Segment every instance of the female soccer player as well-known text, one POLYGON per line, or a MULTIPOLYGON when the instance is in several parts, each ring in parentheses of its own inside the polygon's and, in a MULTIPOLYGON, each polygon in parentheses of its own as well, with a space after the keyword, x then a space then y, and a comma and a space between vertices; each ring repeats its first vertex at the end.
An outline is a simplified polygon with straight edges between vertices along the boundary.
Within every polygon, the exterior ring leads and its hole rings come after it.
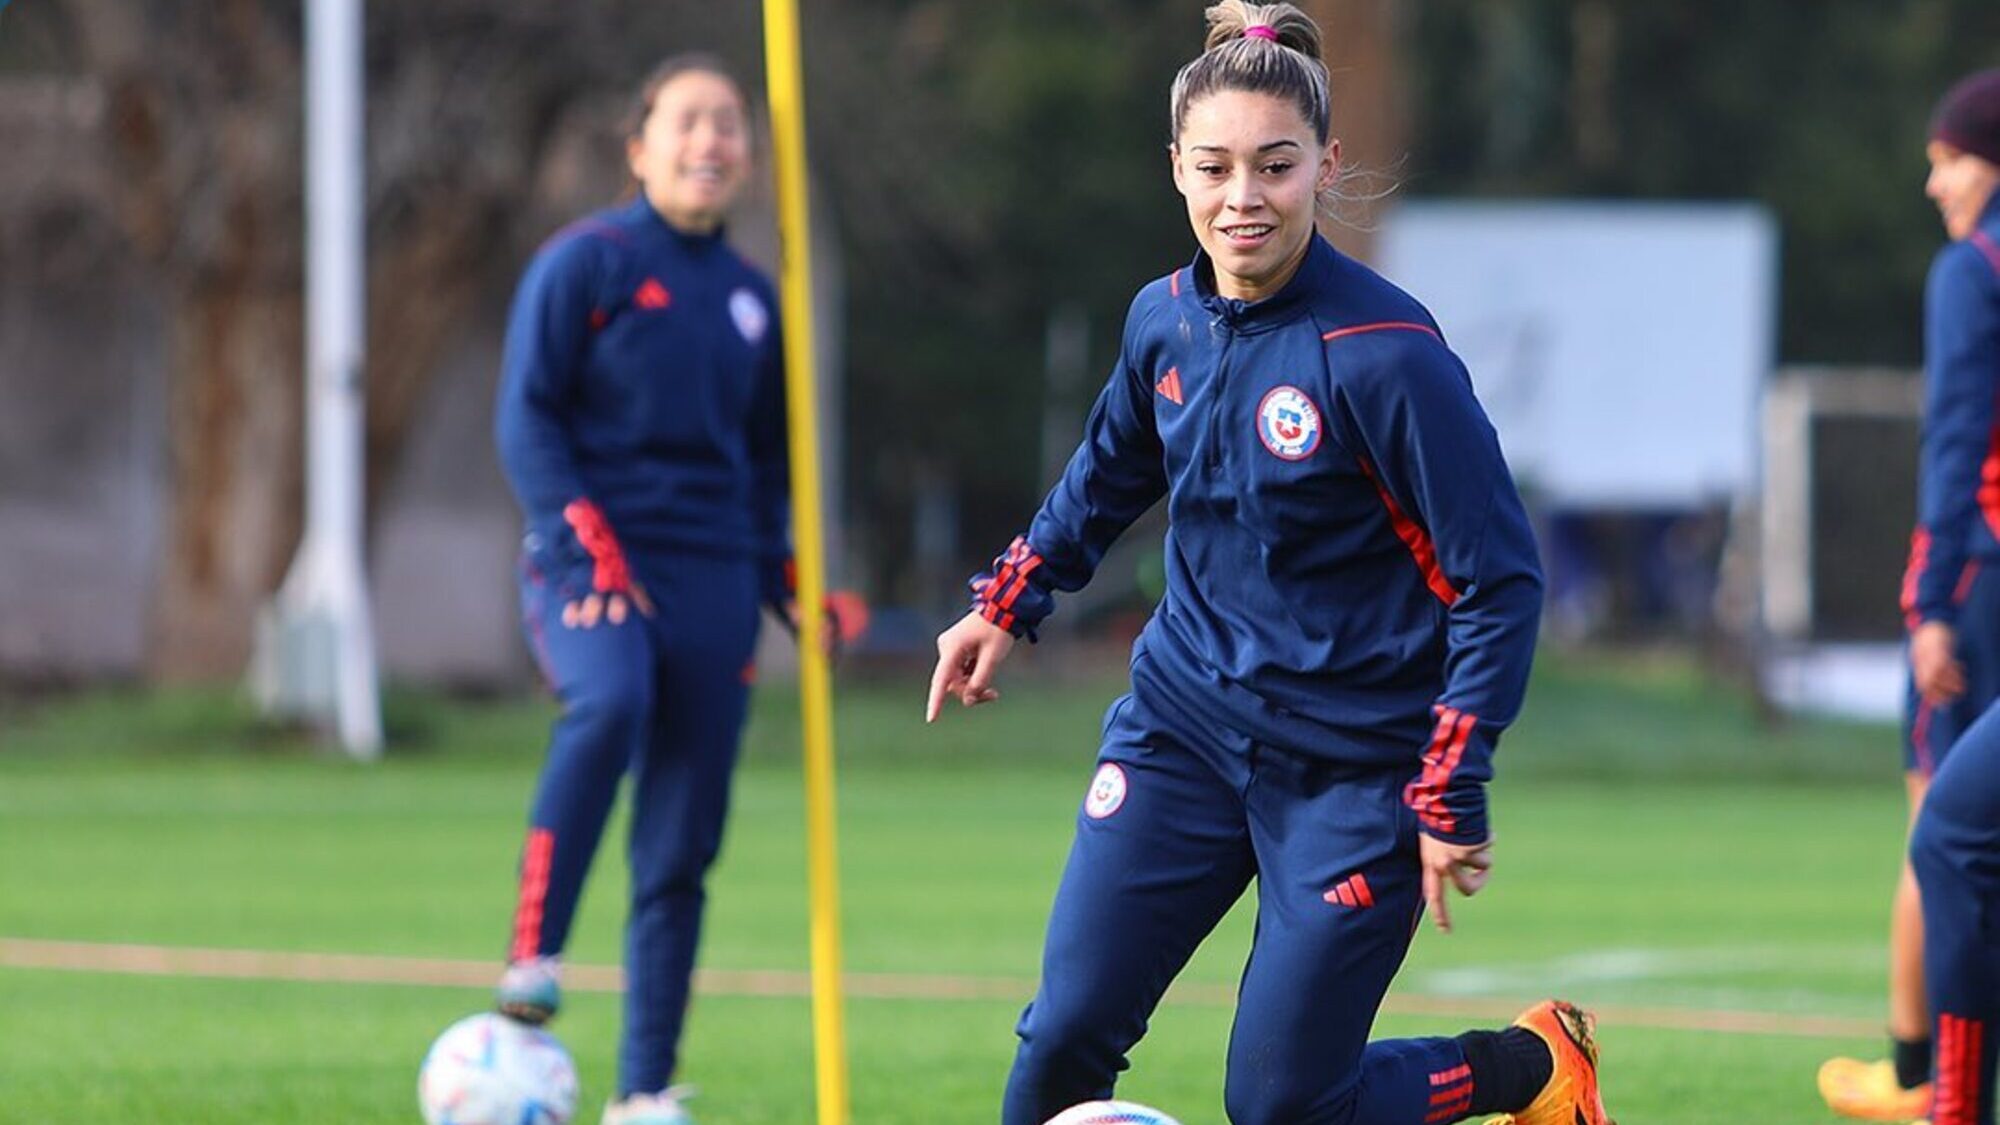
POLYGON ((526 635, 562 705, 530 816, 508 967, 498 990, 500 1010, 534 1023, 557 1011, 559 957, 622 774, 632 774, 631 893, 625 960, 628 984, 617 1096, 604 1114, 606 1125, 680 1125, 691 1120, 668 1082, 674 1070, 704 901, 704 876, 718 849, 745 709, 760 606, 786 600, 788 500, 781 352, 772 286, 723 241, 722 220, 747 179, 750 151, 745 95, 717 59, 687 54, 667 60, 645 81, 627 129, 627 159, 639 191, 630 203, 592 215, 552 237, 529 266, 512 308, 495 429, 502 461, 528 521, 520 579, 526 635))
POLYGON ((1168 983, 1254 876, 1260 912, 1229 1051, 1225 1106, 1236 1125, 1428 1125, 1498 1111, 1525 1125, 1604 1123, 1590 1017, 1566 1003, 1544 1002, 1504 1031, 1367 1043, 1369 1029, 1426 901, 1447 930, 1446 884, 1476 893, 1493 862, 1485 794, 1497 735, 1516 714, 1528 675, 1543 587, 1529 522, 1467 375, 1424 307, 1316 235, 1316 204, 1334 191, 1340 165, 1317 26, 1293 6, 1226 0, 1208 9, 1207 49, 1178 74, 1171 92, 1172 172, 1200 248, 1192 263, 1145 287, 1131 306, 1118 363, 1088 419, 1082 444, 1029 528, 973 585, 973 611, 941 636, 926 718, 952 695, 968 707, 995 699, 995 669, 1052 609, 1052 592, 1080 589, 1113 539, 1164 494, 1168 507, 1168 593, 1133 648, 1130 692, 1113 704, 1047 933, 1041 989, 1024 1014, 1003 1110, 1004 1125, 1036 1125, 1070 1104, 1106 1096, 1168 983))
MULTIPOLYGON (((1920 474, 1919 520, 1904 585, 1903 606, 1909 627, 1910 688, 1905 717, 1905 777, 1912 818, 1917 816, 1958 739, 2000 695, 2000 481, 1995 478, 1996 397, 2000 391, 2000 191, 2000 69, 1965 78, 1948 92, 1933 113, 1927 153, 1931 168, 1925 191, 1937 206, 1950 242, 1935 257, 1925 295, 1926 400, 1920 474)), ((1818 1084, 1831 1109, 1852 1116, 1877 1120, 1907 1120, 1923 1113, 1932 1096, 1933 1047, 1926 989, 1928 902, 1919 904, 1918 881, 1906 865, 1896 892, 1891 916, 1890 1059, 1871 1062, 1836 1057, 1822 1066, 1818 1084)))

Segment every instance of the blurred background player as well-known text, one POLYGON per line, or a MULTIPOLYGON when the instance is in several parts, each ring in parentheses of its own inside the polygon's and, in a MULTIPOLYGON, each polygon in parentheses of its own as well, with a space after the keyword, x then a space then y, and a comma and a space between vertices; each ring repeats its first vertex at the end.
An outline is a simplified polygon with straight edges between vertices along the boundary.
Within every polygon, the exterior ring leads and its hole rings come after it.
POLYGON ((747 179, 750 149, 746 96, 717 59, 690 54, 666 60, 645 82, 625 133, 636 198, 567 227, 539 251, 519 287, 509 328, 496 430, 503 465, 529 522, 520 575, 526 634, 562 705, 532 808, 508 967, 498 992, 500 1010, 535 1023, 559 1009, 559 963, 582 886, 623 774, 632 774, 631 897, 624 961, 628 980, 617 1093, 603 1120, 618 1125, 667 1125, 689 1121, 680 1093, 670 1089, 702 916, 705 874, 718 850, 747 701, 760 602, 783 606, 788 596, 786 437, 776 299, 767 280, 723 242, 722 220, 747 179))
POLYGON ((1446 882, 1476 893, 1492 864, 1486 793, 1497 734, 1515 717, 1526 685, 1542 598, 1535 542, 1492 428, 1425 308, 1318 237, 1317 204, 1335 191, 1340 168, 1317 26, 1295 7, 1229 1, 1210 8, 1206 51, 1180 71, 1172 90, 1172 171, 1200 247, 1192 264, 1144 288, 1130 308, 1119 362, 1087 421, 1084 440, 1029 529, 974 584, 973 611, 942 635, 925 715, 934 721, 946 695, 970 707, 993 699, 996 666, 1051 612, 1053 591, 1081 589, 1114 538, 1164 495, 1169 511, 1167 595, 1133 648, 1131 692, 1114 703, 1047 933, 1040 991, 1023 1015, 1003 1112, 1004 1125, 1037 1125, 1071 1104, 1107 1096, 1168 983, 1254 877, 1260 886, 1257 939, 1241 985, 1224 1097, 1237 1125, 1429 1124, 1500 1111, 1532 1125, 1604 1122, 1590 1017, 1568 1004, 1544 1002, 1506 1031, 1367 1043, 1369 1030, 1426 901, 1447 930, 1446 882))
MULTIPOLYGON (((1905 721, 1906 784, 1913 820, 1958 739, 2000 694, 2000 489, 2000 415, 2000 198, 2000 69, 1965 78, 1945 95, 1933 115, 1927 152, 1931 168, 1925 191, 1937 205, 1950 242, 1934 259, 1925 296, 1926 392, 1918 521, 1903 589, 1911 673, 1905 721)), ((1934 1045, 1925 994, 1925 908, 1919 904, 1918 883, 1906 863, 1892 907, 1889 1033, 1892 1058, 1867 1062, 1846 1058, 1831 1059, 1821 1068, 1820 1089, 1830 1107, 1846 1115, 1877 1120, 1907 1120, 1925 1112, 1934 1045)))

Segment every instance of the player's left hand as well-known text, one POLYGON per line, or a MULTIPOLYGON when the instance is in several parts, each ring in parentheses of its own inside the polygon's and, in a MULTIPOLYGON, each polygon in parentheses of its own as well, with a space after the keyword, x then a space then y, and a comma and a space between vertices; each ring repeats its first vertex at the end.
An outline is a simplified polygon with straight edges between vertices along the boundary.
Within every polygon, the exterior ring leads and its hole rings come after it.
POLYGON ((594 629, 601 621, 615 627, 624 624, 634 609, 642 616, 649 617, 654 615, 654 608, 642 584, 633 579, 624 591, 594 592, 565 603, 561 612, 561 623, 565 629, 594 629))
POLYGON ((1475 844, 1452 844, 1421 833, 1419 838, 1424 898, 1435 924, 1441 932, 1450 933, 1452 928, 1447 902, 1446 883, 1468 897, 1477 893, 1487 882, 1493 862, 1491 839, 1475 844))
MULTIPOLYGON (((838 663, 845 650, 847 638, 842 620, 829 599, 821 615, 822 628, 820 633, 821 649, 830 662, 838 663)), ((804 635, 797 600, 788 598, 781 604, 775 604, 770 607, 796 641, 804 635)))

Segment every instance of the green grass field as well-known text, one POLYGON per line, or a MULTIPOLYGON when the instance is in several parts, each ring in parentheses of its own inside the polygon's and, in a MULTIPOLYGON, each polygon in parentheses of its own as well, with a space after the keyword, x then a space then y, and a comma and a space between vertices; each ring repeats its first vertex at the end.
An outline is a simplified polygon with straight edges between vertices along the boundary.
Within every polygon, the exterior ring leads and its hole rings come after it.
MULTIPOLYGON (((1495 799, 1499 865, 1490 891, 1456 910, 1457 934, 1424 933, 1377 1029, 1383 1034, 1454 1032, 1481 1014, 1556 991, 1629 1017, 1605 1026, 1607 1100, 1624 1123, 1830 1122, 1811 1086, 1816 1063, 1833 1051, 1872 1051, 1882 1002, 1885 911, 1903 826, 1893 735, 1887 728, 1810 724, 1762 731, 1745 702, 1673 660, 1545 660, 1524 719, 1504 744, 1495 799), (1731 1033, 1706 1026, 1720 1012, 1789 1018, 1785 1033, 1731 1033)), ((397 752, 368 768, 305 751, 294 737, 258 727, 229 696, 104 696, 0 711, 0 938, 466 959, 498 957, 511 910, 513 857, 549 711, 543 704, 470 705, 398 696, 389 715, 397 752)), ((853 971, 1032 982, 1042 924, 1114 680, 1033 675, 1024 667, 1001 704, 923 728, 920 679, 844 685, 840 708, 842 860, 847 966, 853 971)), ((319 983, 0 968, 0 1122, 414 1122, 414 1070, 431 1035, 488 1000, 485 987, 319 983)), ((806 966, 801 787, 788 689, 771 687, 759 699, 724 857, 715 875, 704 966, 722 970, 800 970, 806 966)), ((993 1120, 1022 995, 991 999, 853 998, 847 1005, 856 1121, 863 1125, 952 1125, 993 1120)), ((683 1068, 705 1125, 801 1125, 813 1119, 808 1003, 800 997, 711 992, 697 999, 683 1068)), ((1240 909, 1202 950, 1138 1051, 1122 1092, 1201 1125, 1221 1123, 1221 1064, 1230 1016, 1225 994, 1247 948, 1248 920, 1240 909)), ((617 998, 579 992, 556 1028, 578 1058, 591 1122, 611 1081, 617 998)), ((573 962, 616 962, 623 886, 616 825, 579 920, 573 962)))

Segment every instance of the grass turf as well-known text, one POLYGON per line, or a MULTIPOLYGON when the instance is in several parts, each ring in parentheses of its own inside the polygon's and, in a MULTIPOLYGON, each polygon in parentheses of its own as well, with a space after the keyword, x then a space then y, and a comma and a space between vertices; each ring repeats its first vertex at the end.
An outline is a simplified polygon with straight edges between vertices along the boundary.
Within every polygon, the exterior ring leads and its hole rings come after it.
MULTIPOLYGON (((1561 991, 1587 1002, 1869 1018, 1882 1010, 1882 934, 1902 823, 1892 732, 1838 724, 1759 729, 1746 702, 1673 661, 1544 662, 1525 719, 1505 742, 1496 801, 1499 867, 1491 890, 1457 909, 1457 935, 1422 934, 1398 991, 1471 1000, 1561 991)), ((0 936, 476 958, 496 956, 504 940, 520 826, 549 711, 541 704, 467 706, 407 695, 391 706, 399 752, 371 768, 303 752, 291 736, 259 727, 230 696, 88 696, 0 718, 0 936)), ((841 697, 841 819, 849 969, 1033 978, 1044 916, 1113 681, 1018 676, 1003 704, 922 727, 918 681, 856 685, 841 697)), ((411 1122, 415 1066, 430 1035, 487 1000, 483 990, 115 976, 11 969, 0 977, 0 1121, 411 1122)), ((736 970, 805 967, 802 806, 788 695, 764 691, 747 744, 727 849, 715 875, 705 965, 736 970)), ((1875 1048, 1871 1039, 1728 1035, 1612 1026, 1605 1030, 1609 1100, 1629 1122, 1825 1122, 1810 1076, 1824 1054, 1875 1048)), ((848 1004, 856 1120, 868 1125, 991 1121, 1018 1001, 855 1000, 848 1004)), ((795 1125, 812 1119, 810 1026, 803 999, 705 996, 695 1005, 683 1073, 708 1091, 698 1104, 709 1125, 795 1125)), ((1163 1008, 1120 1094, 1159 1103, 1195 1125, 1218 1122, 1227 1007, 1190 1000, 1163 1008)), ((588 1096, 608 1089, 618 1016, 614 996, 577 994, 558 1029, 578 1058, 588 1096)), ((615 962, 623 882, 616 824, 580 916, 572 958, 615 962)), ((1233 914, 1188 969, 1188 981, 1226 985, 1248 948, 1248 908, 1233 914)), ((1447 1033, 1464 1021, 1390 1015, 1379 1033, 1447 1033)))

